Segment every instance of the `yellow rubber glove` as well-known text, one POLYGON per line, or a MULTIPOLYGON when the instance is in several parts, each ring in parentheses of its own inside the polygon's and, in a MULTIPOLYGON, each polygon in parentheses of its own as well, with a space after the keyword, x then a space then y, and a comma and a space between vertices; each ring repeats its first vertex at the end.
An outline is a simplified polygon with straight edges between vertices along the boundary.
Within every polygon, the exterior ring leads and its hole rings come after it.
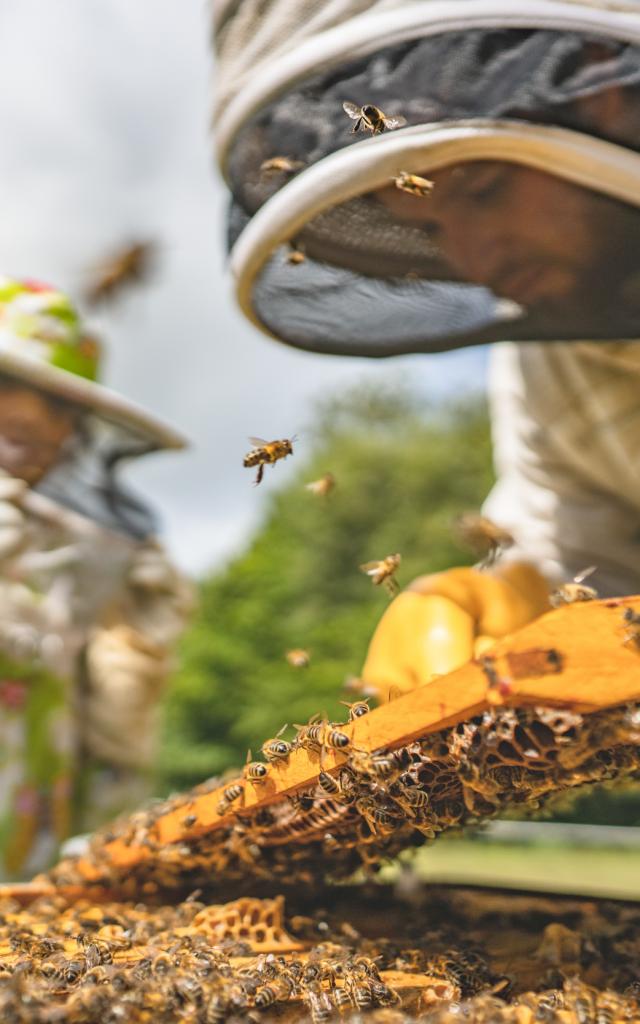
POLYGON ((483 572, 473 568, 456 568, 440 573, 419 577, 393 601, 382 617, 372 638, 361 676, 366 691, 382 702, 429 682, 433 678, 451 671, 487 650, 496 639, 516 630, 549 609, 549 585, 533 566, 523 563, 512 563, 483 572))

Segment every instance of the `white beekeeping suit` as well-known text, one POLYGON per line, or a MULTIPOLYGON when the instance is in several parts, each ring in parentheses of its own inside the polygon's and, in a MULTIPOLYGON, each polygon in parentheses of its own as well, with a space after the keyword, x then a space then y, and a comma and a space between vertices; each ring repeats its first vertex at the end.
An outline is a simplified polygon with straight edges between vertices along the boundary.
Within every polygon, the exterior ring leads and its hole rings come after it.
POLYGON ((557 584, 593 564, 597 569, 597 588, 604 595, 634 593, 640 589, 640 342, 612 342, 605 344, 588 343, 504 344, 495 346, 491 356, 489 389, 497 482, 485 505, 486 513, 511 531, 517 541, 508 558, 523 558, 536 564, 550 581, 557 584))

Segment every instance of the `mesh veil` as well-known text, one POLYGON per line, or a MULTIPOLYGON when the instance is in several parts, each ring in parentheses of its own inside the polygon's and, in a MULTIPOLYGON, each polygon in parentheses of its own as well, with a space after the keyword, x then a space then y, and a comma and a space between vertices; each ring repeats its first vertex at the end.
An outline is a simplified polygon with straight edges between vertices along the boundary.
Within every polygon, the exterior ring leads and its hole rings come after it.
MULTIPOLYGON (((581 314, 581 302, 574 300, 566 310, 516 306, 509 295, 498 294, 480 280, 470 280, 422 224, 401 218, 378 201, 366 180, 358 192, 356 155, 365 150, 370 163, 385 152, 392 134, 399 151, 396 171, 429 174, 428 132, 433 129, 507 124, 512 132, 539 126, 603 146, 612 162, 640 152, 640 13, 634 35, 614 27, 598 33, 537 26, 533 17, 530 26, 429 30, 386 46, 375 46, 353 59, 340 59, 291 79, 238 126, 225 152, 225 171, 232 195, 230 243, 238 242, 235 272, 243 277, 243 237, 255 237, 274 209, 284 210, 288 193, 299 195, 308 180, 309 217, 301 222, 300 215, 263 246, 259 269, 251 276, 249 305, 254 319, 267 331, 290 344, 321 351, 376 355, 437 350, 502 338, 543 340, 640 337, 640 268, 634 259, 640 240, 640 218, 634 202, 611 189, 606 181, 582 187, 601 224, 614 225, 625 246, 619 281, 613 279, 605 300, 581 314), (408 127, 372 137, 352 133, 342 103, 373 104, 388 116, 403 115, 408 127), (409 152, 401 156, 402 141, 423 132, 427 133, 419 164, 411 166, 409 152), (603 122, 596 114, 600 98, 624 96, 619 115, 603 122), (332 203, 330 187, 318 210, 317 181, 329 182, 335 168, 336 198, 332 203), (283 155, 294 165, 290 171, 265 170, 265 161, 283 155), (354 176, 345 199, 338 185, 348 179, 350 153, 354 158, 354 176), (292 262, 285 242, 292 241, 304 257, 292 262)), ((234 23, 234 4, 227 4, 222 54, 234 23)), ((611 268, 609 230, 601 233, 602 260, 611 268)), ((471 157, 452 148, 445 162, 450 168, 471 157)), ((296 7, 283 1, 264 7, 266 20, 270 10, 296 7)), ((549 163, 544 173, 563 177, 562 167, 549 163)), ((343 6, 327 4, 325 22, 343 6)), ((516 146, 507 159, 515 164, 520 160, 516 146)), ((457 0, 449 8, 470 6, 457 0)))

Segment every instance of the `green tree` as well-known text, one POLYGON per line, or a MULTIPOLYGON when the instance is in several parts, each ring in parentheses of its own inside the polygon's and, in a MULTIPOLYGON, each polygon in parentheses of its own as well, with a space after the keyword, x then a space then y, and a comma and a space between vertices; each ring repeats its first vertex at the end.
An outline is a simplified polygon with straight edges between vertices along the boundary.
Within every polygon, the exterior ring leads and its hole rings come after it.
POLYGON ((181 667, 167 695, 161 771, 164 787, 186 787, 244 760, 248 746, 256 750, 285 723, 304 722, 316 711, 326 711, 333 720, 341 720, 344 677, 359 672, 369 638, 389 598, 357 570, 360 563, 398 551, 403 555, 398 580, 406 584, 416 575, 470 562, 470 556, 457 545, 450 529, 453 517, 463 511, 478 508, 492 481, 489 433, 485 405, 473 396, 456 405, 435 404, 425 411, 415 394, 395 387, 382 392, 362 388, 322 404, 297 453, 308 452, 293 479, 272 494, 263 525, 243 555, 201 583, 199 612, 182 644, 181 667), (330 470, 338 483, 327 499, 312 495, 303 485, 330 470), (311 651, 311 665, 304 670, 290 667, 283 654, 293 647, 311 651))

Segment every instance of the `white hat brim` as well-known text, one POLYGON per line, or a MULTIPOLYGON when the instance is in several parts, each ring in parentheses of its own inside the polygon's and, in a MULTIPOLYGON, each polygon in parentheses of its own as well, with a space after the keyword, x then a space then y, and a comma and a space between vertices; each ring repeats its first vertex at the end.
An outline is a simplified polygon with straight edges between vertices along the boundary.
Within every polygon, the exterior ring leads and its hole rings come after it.
POLYGON ((182 449, 189 443, 181 434, 142 408, 127 400, 108 388, 75 374, 49 365, 36 359, 23 357, 13 352, 0 352, 0 372, 90 410, 102 418, 148 441, 157 449, 182 449))

